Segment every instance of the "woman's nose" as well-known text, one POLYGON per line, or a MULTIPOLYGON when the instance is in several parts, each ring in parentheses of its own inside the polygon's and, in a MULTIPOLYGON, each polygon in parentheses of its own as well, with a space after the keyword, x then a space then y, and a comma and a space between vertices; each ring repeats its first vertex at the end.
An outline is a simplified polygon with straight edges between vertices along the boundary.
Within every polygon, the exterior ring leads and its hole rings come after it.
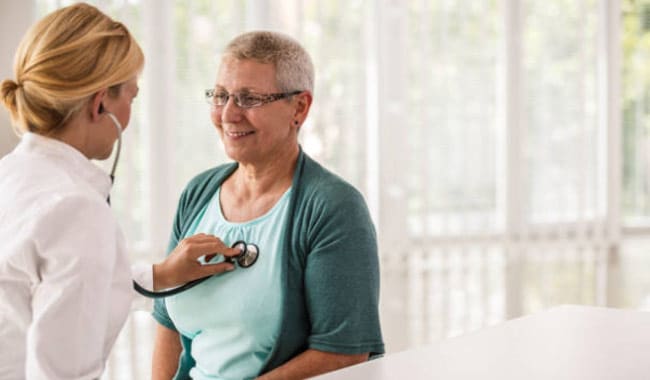
POLYGON ((221 108, 221 118, 223 122, 236 122, 241 120, 242 112, 242 108, 236 104, 235 97, 231 95, 226 102, 221 108))

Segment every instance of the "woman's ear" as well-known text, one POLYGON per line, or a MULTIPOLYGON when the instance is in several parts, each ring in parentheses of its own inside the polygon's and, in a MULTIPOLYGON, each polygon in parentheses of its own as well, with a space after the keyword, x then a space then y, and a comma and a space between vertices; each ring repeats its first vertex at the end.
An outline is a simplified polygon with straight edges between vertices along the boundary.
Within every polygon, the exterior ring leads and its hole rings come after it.
POLYGON ((300 120, 301 124, 305 120, 308 114, 310 107, 312 103, 312 95, 308 90, 296 95, 296 107, 294 117, 295 120, 300 120))
POLYGON ((90 106, 90 110, 91 121, 95 121, 99 120, 100 116, 105 110, 103 105, 106 95, 108 91, 107 89, 103 89, 92 95, 91 100, 89 106, 90 106))

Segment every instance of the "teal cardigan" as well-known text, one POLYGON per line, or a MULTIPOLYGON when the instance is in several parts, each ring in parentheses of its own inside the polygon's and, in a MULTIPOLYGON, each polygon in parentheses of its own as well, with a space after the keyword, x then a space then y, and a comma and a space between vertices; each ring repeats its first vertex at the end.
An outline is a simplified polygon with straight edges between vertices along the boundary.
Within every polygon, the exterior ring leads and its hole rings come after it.
MULTIPOLYGON (((347 354, 369 353, 373 357, 384 353, 378 310, 379 294, 379 266, 375 231, 362 195, 352 186, 314 161, 301 150, 293 180, 288 221, 285 231, 282 266, 283 312, 278 340, 261 373, 267 372, 283 364, 307 349, 347 354)), ((221 185, 237 169, 237 163, 229 163, 206 171, 191 180, 181 196, 174 221, 168 253, 175 248, 199 213, 221 185)), ((188 379, 189 370, 196 364, 191 355, 191 340, 181 334, 182 351, 175 379, 188 379)), ((154 305, 153 316, 158 322, 172 330, 176 329, 166 310, 164 299, 158 299, 154 305)))

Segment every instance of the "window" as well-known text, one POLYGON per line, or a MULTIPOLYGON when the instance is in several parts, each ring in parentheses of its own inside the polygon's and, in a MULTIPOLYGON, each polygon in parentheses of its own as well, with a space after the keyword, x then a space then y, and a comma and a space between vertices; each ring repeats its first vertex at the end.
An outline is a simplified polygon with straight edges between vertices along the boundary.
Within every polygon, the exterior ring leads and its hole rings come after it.
MULTIPOLYGON (((650 308, 649 256, 650 174, 648 127, 650 71, 650 0, 466 0, 373 0, 197 0, 191 1, 107 0, 93 2, 130 27, 144 48, 147 62, 120 166, 113 201, 136 258, 155 260, 163 256, 177 199, 185 183, 198 172, 227 160, 211 122, 201 92, 213 84, 220 50, 235 34, 252 29, 275 29, 298 38, 312 54, 316 68, 315 104, 300 137, 304 150, 360 189, 367 198, 379 234, 382 263, 382 319, 389 352, 409 348, 562 303, 575 303, 650 308)), ((148 361, 151 322, 144 312, 136 312, 122 334, 107 377, 145 378, 149 368, 137 369, 133 357, 148 361), (133 339, 143 339, 137 352, 131 350, 133 339)), ((67 2, 37 0, 40 15, 67 2)))

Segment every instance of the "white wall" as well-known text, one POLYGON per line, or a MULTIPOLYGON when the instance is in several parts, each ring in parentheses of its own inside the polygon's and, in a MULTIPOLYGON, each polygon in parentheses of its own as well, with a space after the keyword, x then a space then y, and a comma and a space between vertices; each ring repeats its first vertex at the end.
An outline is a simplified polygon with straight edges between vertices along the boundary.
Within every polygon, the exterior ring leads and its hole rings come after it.
MULTIPOLYGON (((33 1, 0 1, 0 81, 9 78, 15 79, 13 76, 13 59, 16 48, 22 37, 28 28, 34 22, 35 7, 33 1)), ((0 105, 0 158, 13 149, 18 140, 11 127, 9 115, 6 109, 0 105)))

